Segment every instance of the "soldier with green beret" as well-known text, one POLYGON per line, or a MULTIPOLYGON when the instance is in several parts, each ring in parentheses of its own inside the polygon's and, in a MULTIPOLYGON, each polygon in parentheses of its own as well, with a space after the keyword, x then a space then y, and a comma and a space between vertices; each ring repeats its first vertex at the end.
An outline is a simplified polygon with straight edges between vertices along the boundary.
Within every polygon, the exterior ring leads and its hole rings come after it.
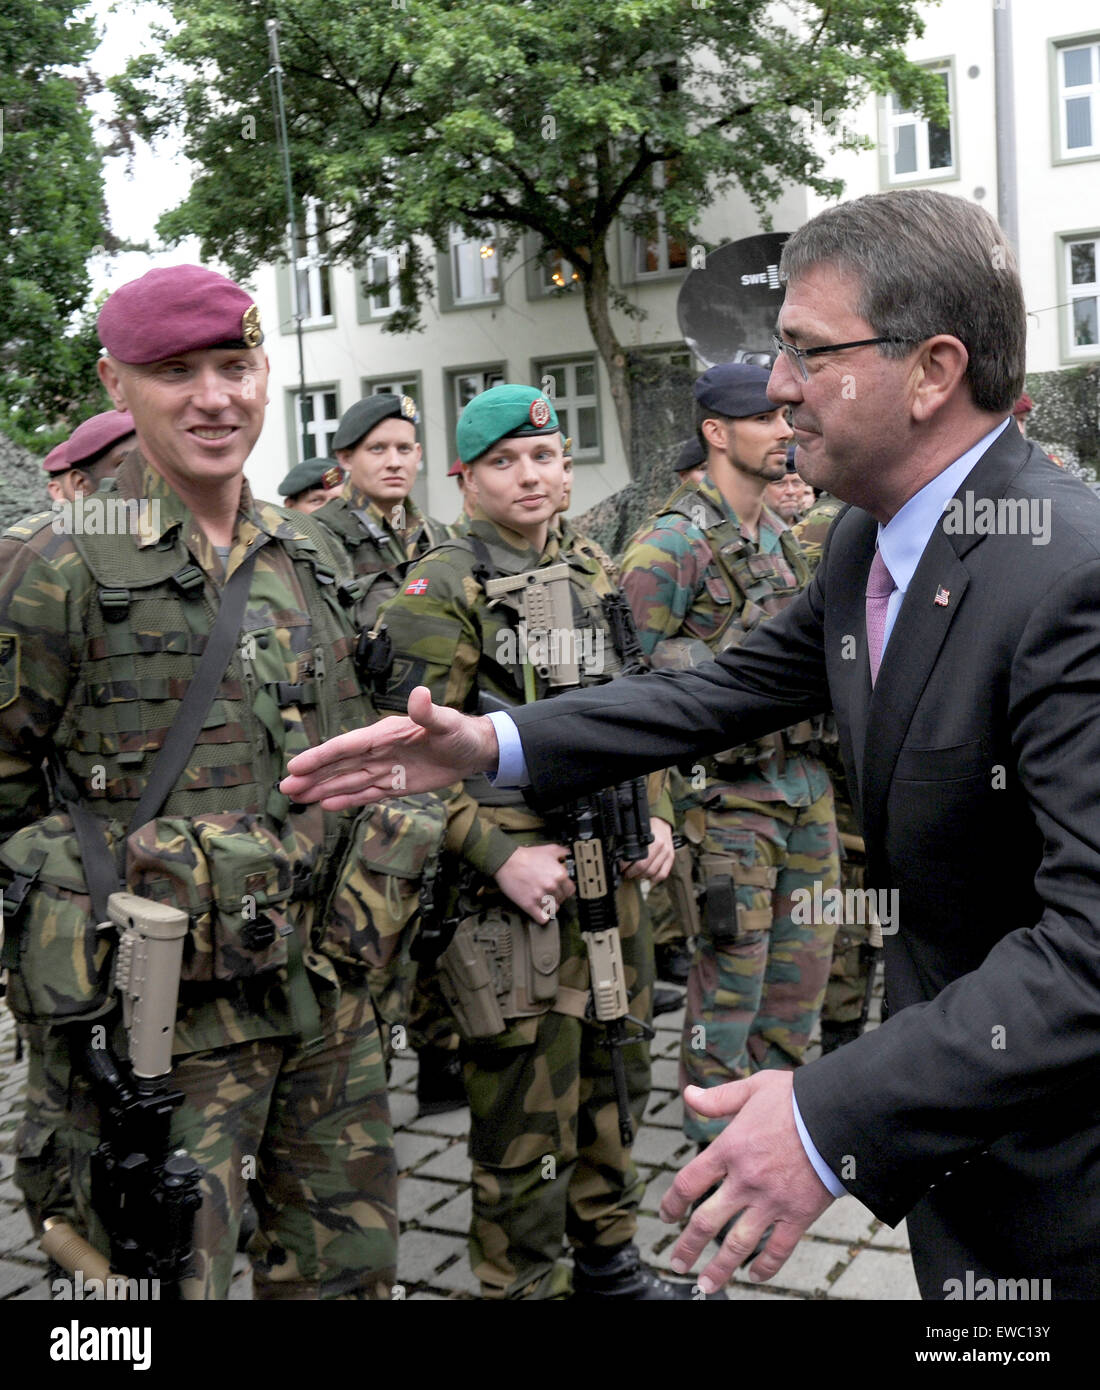
MULTIPOLYGON (((100 312, 101 378, 116 406, 130 410, 138 442, 103 495, 124 522, 105 534, 65 533, 48 513, 21 521, 0 540, 0 888, 4 889, 8 1001, 28 1034, 30 1065, 26 1113, 16 1138, 17 1176, 35 1226, 59 1218, 112 1258, 119 1229, 103 1226, 111 1202, 93 1174, 105 1121, 88 1073, 104 1074, 92 1055, 107 1047, 125 1063, 128 1037, 113 986, 114 936, 96 931, 110 883, 187 914, 170 1079, 183 1101, 171 1114, 170 1145, 187 1151, 203 1171, 193 1235, 193 1272, 180 1286, 185 1299, 226 1297, 249 1183, 259 1222, 250 1246, 257 1299, 388 1298, 397 1259, 396 1171, 379 1028, 365 975, 403 949, 402 929, 418 908, 417 878, 436 854, 451 811, 444 797, 401 798, 370 818, 292 803, 277 787, 288 758, 328 734, 375 719, 353 668, 355 634, 336 590, 351 578, 341 549, 315 520, 253 499, 242 470, 262 428, 268 371, 257 307, 238 285, 200 266, 154 270, 114 292, 100 312), (226 637, 226 663, 202 661, 226 637), (182 774, 168 751, 187 752, 182 774)), ((469 822, 451 815, 451 844, 467 850, 469 822)))
MULTIPOLYGON (((442 978, 458 1013, 469 1006, 462 991, 485 965, 497 1021, 466 1028, 461 1052, 471 1111, 470 1145, 474 1188, 469 1258, 487 1299, 561 1298, 569 1291, 568 1271, 558 1265, 564 1237, 574 1247, 573 1294, 650 1300, 691 1297, 691 1286, 665 1283, 642 1266, 634 1238, 643 1184, 618 1128, 609 1050, 589 1008, 589 966, 564 861, 567 853, 518 793, 500 791, 482 777, 467 783, 483 821, 515 848, 497 878, 524 915, 500 913, 500 900, 485 892, 466 924, 478 940, 464 980, 462 961, 442 958, 442 978), (518 997, 527 959, 542 959, 541 931, 556 917, 549 985, 537 996, 518 997)), ((461 710, 502 707, 548 697, 564 669, 551 649, 542 661, 529 646, 520 592, 542 581, 565 601, 572 651, 588 654, 569 678, 583 684, 613 678, 623 663, 604 606, 617 592, 599 558, 578 545, 566 552, 550 524, 563 502, 563 452, 558 420, 551 403, 534 388, 512 384, 494 387, 467 404, 456 431, 471 519, 464 535, 444 542, 410 569, 401 592, 380 613, 379 640, 389 642, 393 664, 376 699, 380 709, 404 711, 410 691, 425 684, 437 701, 461 710)), ((655 838, 646 858, 619 885, 617 900, 631 1015, 648 1017, 653 976, 652 949, 638 885, 640 877, 663 878, 671 861, 670 812, 658 773, 647 786, 655 838)), ((649 1048, 641 1036, 623 1049, 631 1114, 639 1124, 649 1091, 649 1048)))
MULTIPOLYGON (((681 1054, 681 1083, 710 1087, 766 1069, 799 1066, 821 1009, 835 928, 828 924, 802 925, 791 913, 796 889, 836 885, 838 874, 837 834, 829 776, 815 751, 821 730, 806 724, 700 761, 685 771, 689 800, 679 805, 686 818, 693 806, 702 812, 705 833, 695 853, 701 929, 690 971, 681 1054)), ((783 476, 791 426, 766 393, 768 370, 741 363, 713 366, 694 383, 697 432, 707 452, 707 472, 700 484, 683 484, 635 536, 622 559, 623 581, 644 649, 656 668, 706 663, 794 599, 810 575, 796 538, 764 502, 765 485, 783 476)), ((702 1146, 716 1137, 723 1124, 685 1111, 684 1133, 702 1146)))
POLYGON ((334 458, 314 458, 295 465, 278 486, 278 493, 286 499, 285 505, 288 509, 309 513, 314 512, 342 494, 345 482, 344 470, 334 458))

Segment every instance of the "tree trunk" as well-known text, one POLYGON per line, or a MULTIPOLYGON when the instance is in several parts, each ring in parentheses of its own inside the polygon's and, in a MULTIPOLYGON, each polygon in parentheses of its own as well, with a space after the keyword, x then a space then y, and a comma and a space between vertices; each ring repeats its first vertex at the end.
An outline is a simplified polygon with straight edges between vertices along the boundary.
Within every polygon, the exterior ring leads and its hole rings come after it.
POLYGON ((611 393, 615 407, 621 441, 629 476, 633 478, 636 472, 632 440, 632 403, 629 361, 611 326, 609 298, 610 276, 605 239, 601 239, 593 248, 590 274, 583 278, 584 308, 594 341, 608 373, 611 393))

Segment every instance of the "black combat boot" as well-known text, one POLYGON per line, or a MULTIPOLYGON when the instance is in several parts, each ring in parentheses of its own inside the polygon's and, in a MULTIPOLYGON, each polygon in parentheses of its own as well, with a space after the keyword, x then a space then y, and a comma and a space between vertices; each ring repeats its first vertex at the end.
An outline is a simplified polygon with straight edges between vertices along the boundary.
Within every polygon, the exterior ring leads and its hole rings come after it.
POLYGON ((861 1035, 862 1029, 859 1021, 836 1022, 823 1020, 821 1024, 821 1055, 823 1056, 856 1039, 861 1035))
POLYGON ((653 993, 653 1007, 652 1011, 654 1016, 675 1011, 682 1007, 684 1003, 684 996, 677 990, 655 986, 653 993))
MULTIPOLYGON (((637 1246, 631 1242, 609 1248, 596 1247, 574 1252, 573 1298, 610 1298, 639 1301, 690 1301, 697 1296, 695 1283, 665 1280, 643 1264, 637 1246)), ((726 1301, 725 1293, 721 1291, 706 1296, 709 1300, 726 1301)))
POLYGON ((659 944, 655 947, 656 971, 658 978, 664 981, 682 986, 687 984, 692 959, 692 955, 684 940, 659 944))
POLYGON ((464 1108, 468 1104, 463 1079, 463 1069, 458 1052, 429 1046, 417 1050, 418 1062, 417 1088, 418 1118, 464 1108))

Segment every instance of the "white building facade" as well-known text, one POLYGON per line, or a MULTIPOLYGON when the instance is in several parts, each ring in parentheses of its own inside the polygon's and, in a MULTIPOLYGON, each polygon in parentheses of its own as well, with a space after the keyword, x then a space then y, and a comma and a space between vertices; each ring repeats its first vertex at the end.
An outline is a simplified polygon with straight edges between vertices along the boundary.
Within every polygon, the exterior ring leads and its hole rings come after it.
MULTIPOLYGON (((570 437, 576 462, 573 510, 579 514, 629 481, 606 374, 595 348, 567 264, 545 264, 530 237, 512 257, 500 258, 491 228, 473 242, 457 236, 436 257, 435 292, 422 308, 423 332, 397 336, 382 332, 396 296, 396 255, 381 250, 358 267, 328 265, 316 209, 310 209, 300 232, 295 277, 304 326, 305 409, 299 418, 294 292, 288 267, 263 267, 254 279, 272 368, 267 424, 247 469, 256 494, 275 499, 278 483, 297 460, 329 454, 341 413, 365 393, 387 389, 414 396, 420 409, 424 464, 414 495, 434 515, 448 521, 458 510, 457 489, 445 473, 454 457, 454 422, 468 399, 499 380, 523 381, 550 391, 570 437)), ((911 45, 908 56, 942 74, 952 111, 949 127, 931 126, 889 96, 871 98, 841 119, 875 141, 875 149, 830 153, 826 171, 844 180, 844 200, 894 187, 925 186, 976 200, 1015 233, 1029 314, 1028 370, 1036 373, 1100 361, 1100 11, 1088 0, 949 0, 925 9, 926 33, 911 45)), ((659 224, 644 238, 620 229, 611 248, 612 275, 625 297, 647 315, 639 320, 611 311, 620 343, 682 364, 690 359, 677 325, 676 299, 696 244, 737 240, 762 230, 748 199, 734 192, 704 212, 691 238, 678 240, 659 224)), ((791 232, 828 203, 803 188, 792 188, 770 209, 774 231, 791 232)), ((829 149, 829 112, 795 115, 820 122, 823 149, 829 149)))

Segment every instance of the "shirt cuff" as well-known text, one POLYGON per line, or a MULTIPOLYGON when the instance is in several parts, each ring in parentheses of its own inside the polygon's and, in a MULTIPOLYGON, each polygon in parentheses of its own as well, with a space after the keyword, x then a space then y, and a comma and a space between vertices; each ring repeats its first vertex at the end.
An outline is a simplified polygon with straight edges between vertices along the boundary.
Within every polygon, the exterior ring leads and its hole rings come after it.
POLYGON ((530 785, 521 739, 516 725, 509 715, 502 711, 493 711, 487 715, 494 727, 498 743, 499 755, 497 771, 489 777, 490 784, 504 788, 523 787, 530 785))
POLYGON ((813 1142, 801 1116, 797 1101, 792 1090, 792 1102, 793 1114, 799 1137, 803 1145, 806 1155, 820 1180, 834 1198, 846 1195, 847 1190, 824 1161, 813 1142))

